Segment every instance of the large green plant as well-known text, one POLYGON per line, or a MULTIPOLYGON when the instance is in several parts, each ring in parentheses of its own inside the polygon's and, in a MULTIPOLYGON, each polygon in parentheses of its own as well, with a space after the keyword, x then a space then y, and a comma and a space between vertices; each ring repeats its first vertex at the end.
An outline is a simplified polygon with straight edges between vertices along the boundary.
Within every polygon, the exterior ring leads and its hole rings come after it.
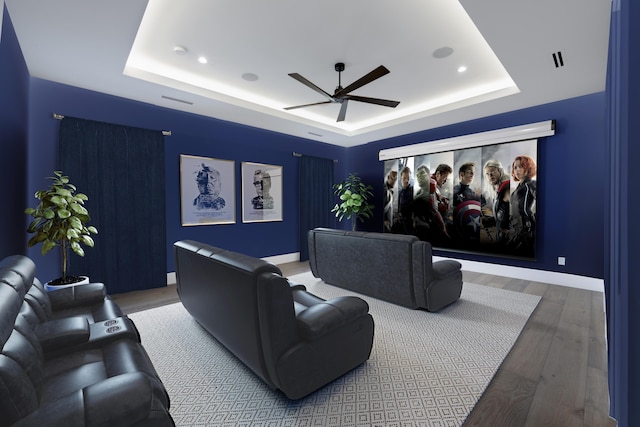
POLYGON ((352 224, 352 229, 355 230, 357 220, 364 222, 364 218, 370 218, 373 213, 374 205, 367 200, 373 197, 372 187, 363 183, 357 174, 352 173, 343 181, 333 186, 335 194, 340 198, 341 202, 335 205, 331 212, 335 212, 337 218, 341 222, 345 217, 348 219, 355 218, 352 224))
POLYGON ((76 193, 76 187, 69 182, 69 178, 60 171, 54 171, 54 177, 47 177, 54 182, 47 190, 40 190, 35 193, 35 198, 40 201, 35 208, 27 208, 24 212, 34 218, 27 229, 28 233, 35 233, 28 242, 29 247, 42 243, 41 252, 43 256, 58 245, 61 249, 62 261, 62 274, 61 283, 68 283, 67 278, 68 255, 69 249, 81 257, 85 254, 82 244, 90 247, 94 247, 94 241, 90 235, 99 233, 95 227, 86 225, 91 220, 87 209, 83 206, 88 197, 82 193, 76 193))

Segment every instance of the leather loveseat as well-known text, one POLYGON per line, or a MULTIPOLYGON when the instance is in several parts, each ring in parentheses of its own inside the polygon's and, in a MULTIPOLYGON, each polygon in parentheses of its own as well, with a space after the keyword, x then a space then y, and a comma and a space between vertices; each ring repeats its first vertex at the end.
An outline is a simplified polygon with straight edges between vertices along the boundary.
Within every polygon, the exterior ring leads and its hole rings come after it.
POLYGON ((374 329, 373 319, 368 313, 368 304, 360 298, 345 296, 326 301, 306 291, 303 285, 293 283, 283 277, 278 267, 266 261, 189 240, 174 243, 177 288, 182 304, 198 323, 274 390, 280 390, 290 399, 302 398, 348 372, 368 359, 372 348, 374 329))
POLYGON ((175 426, 169 411, 169 397, 140 341, 134 324, 106 294, 102 284, 79 285, 46 293, 35 275, 35 265, 32 260, 24 256, 15 255, 0 261, 0 427, 13 426, 175 426))
POLYGON ((435 312, 459 299, 463 284, 460 262, 452 260, 444 260, 433 262, 431 245, 414 236, 395 234, 338 230, 323 228, 318 228, 309 231, 308 238, 310 267, 313 275, 330 284, 392 303, 415 309, 421 308, 435 312))

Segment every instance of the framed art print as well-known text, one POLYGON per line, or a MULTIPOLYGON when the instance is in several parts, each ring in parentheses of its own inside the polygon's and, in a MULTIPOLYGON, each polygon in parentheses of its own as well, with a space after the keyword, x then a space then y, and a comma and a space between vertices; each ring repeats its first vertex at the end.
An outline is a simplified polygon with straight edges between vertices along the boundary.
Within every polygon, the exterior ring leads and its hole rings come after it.
POLYGON ((180 155, 180 177, 181 217, 183 226, 222 224, 228 224, 235 223, 235 162, 233 161, 188 155, 180 155))
POLYGON ((258 163, 242 162, 242 221, 246 223, 253 222, 282 221, 283 192, 282 167, 278 166, 258 163))

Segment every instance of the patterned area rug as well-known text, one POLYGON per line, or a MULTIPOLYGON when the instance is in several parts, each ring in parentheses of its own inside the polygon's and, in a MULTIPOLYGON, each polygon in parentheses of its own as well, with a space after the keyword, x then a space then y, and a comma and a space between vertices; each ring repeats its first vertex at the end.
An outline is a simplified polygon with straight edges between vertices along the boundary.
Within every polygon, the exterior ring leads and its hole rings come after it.
MULTIPOLYGON (((178 426, 460 426, 471 411, 515 342, 541 297, 472 284, 465 282, 460 300, 437 313, 408 309, 364 296, 375 322, 374 344, 370 359, 364 364, 316 392, 298 401, 290 401, 282 394, 271 390, 193 320, 180 303, 157 308, 130 315, 139 329, 143 343, 171 397, 171 413, 178 426)), ((328 285, 306 272, 290 279, 306 285, 309 291, 326 299, 342 295, 357 295, 328 285)))

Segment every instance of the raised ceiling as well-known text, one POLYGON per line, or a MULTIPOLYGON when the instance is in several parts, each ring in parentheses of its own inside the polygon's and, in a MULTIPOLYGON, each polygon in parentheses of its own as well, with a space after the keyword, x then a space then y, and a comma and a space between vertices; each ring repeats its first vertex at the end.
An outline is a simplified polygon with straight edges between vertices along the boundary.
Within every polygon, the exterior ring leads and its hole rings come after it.
POLYGON ((269 1, 247 0, 222 1, 204 0, 60 0, 55 2, 38 0, 5 0, 30 74, 39 78, 169 108, 347 147, 458 122, 602 91, 605 87, 611 0, 540 0, 532 1, 494 0, 400 0, 393 2, 381 0, 273 0, 269 1), (330 104, 286 111, 285 107, 324 101, 324 97, 287 75, 296 72, 331 94, 338 83, 337 62, 346 63, 340 79, 344 87, 383 64, 390 73, 352 92, 356 95, 401 101, 396 109, 350 101, 344 122, 336 122, 340 104, 330 104))

